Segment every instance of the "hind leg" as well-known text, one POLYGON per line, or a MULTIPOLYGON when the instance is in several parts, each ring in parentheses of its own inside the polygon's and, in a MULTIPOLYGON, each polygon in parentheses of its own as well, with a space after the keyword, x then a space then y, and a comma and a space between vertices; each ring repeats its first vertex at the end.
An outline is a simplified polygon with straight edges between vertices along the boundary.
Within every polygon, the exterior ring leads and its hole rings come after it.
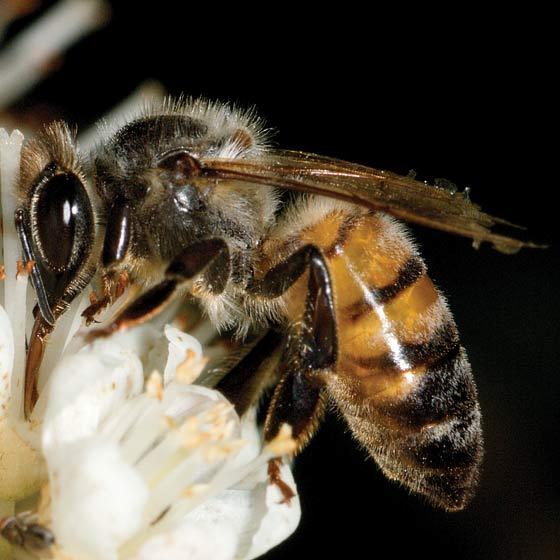
MULTIPOLYGON (((307 245, 268 272, 255 289, 258 293, 276 297, 288 289, 305 271, 309 270, 307 295, 301 321, 288 336, 288 340, 280 361, 280 380, 274 392, 266 417, 264 431, 265 443, 275 439, 284 424, 289 424, 298 453, 305 446, 317 428, 325 407, 326 397, 323 377, 334 369, 337 357, 337 335, 332 286, 327 266, 322 253, 314 245, 307 245)), ((280 478, 278 459, 269 463, 269 477, 282 491, 285 502, 293 497, 292 491, 280 478)))

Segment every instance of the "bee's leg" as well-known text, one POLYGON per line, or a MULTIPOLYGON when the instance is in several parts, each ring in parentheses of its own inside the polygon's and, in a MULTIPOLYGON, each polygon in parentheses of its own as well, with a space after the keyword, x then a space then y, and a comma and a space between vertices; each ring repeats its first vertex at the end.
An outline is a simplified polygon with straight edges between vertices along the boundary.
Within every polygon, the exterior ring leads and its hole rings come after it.
POLYGON ((192 279, 199 274, 203 273, 209 290, 216 296, 224 290, 230 275, 231 267, 228 246, 223 239, 213 238, 196 242, 185 249, 171 262, 166 271, 164 280, 154 286, 135 300, 120 313, 111 324, 106 327, 91 332, 88 338, 92 339, 102 336, 107 336, 114 332, 127 329, 141 324, 158 314, 170 303, 183 283, 192 279))
POLYGON ((104 273, 101 277, 101 295, 99 296, 93 292, 90 295, 90 304, 82 313, 82 317, 86 318, 86 326, 88 326, 95 321, 95 316, 102 311, 112 303, 112 290, 113 280, 112 273, 104 273))
POLYGON ((106 327, 99 329, 95 329, 88 334, 87 339, 90 341, 100 337, 108 336, 114 332, 128 329, 140 325, 155 316, 165 308, 168 303, 172 300, 176 292, 178 285, 177 280, 164 280, 137 298, 128 306, 106 327))
POLYGON ((219 391, 233 404, 238 415, 241 416, 257 401, 269 384, 277 378, 277 369, 282 339, 282 335, 271 329, 254 345, 251 349, 219 382, 214 388, 219 391))
POLYGON ((127 271, 118 273, 112 271, 104 273, 101 277, 101 297, 94 292, 90 293, 90 304, 82 313, 82 317, 86 318, 86 327, 95 322, 95 316, 112 304, 123 295, 126 289, 129 285, 129 277, 127 271))
MULTIPOLYGON (((292 429, 292 437, 296 440, 298 452, 304 447, 312 435, 317 426, 324 409, 326 398, 324 387, 324 376, 334 369, 337 357, 337 346, 336 323, 332 287, 328 269, 322 254, 315 246, 309 245, 302 248, 288 259, 275 267, 266 274, 259 287, 262 294, 274 297, 286 290, 309 268, 308 291, 302 320, 290 335, 280 363, 281 379, 275 390, 266 418, 264 432, 265 441, 271 441, 279 432, 282 424, 289 424, 292 429)), ((269 478, 280 487, 286 501, 291 498, 291 490, 279 477, 278 462, 274 461, 269 464, 269 478)))
POLYGON ((276 298, 283 294, 309 269, 308 290, 303 316, 296 335, 291 337, 287 353, 300 355, 300 365, 311 371, 329 369, 335 364, 337 356, 337 346, 336 323, 332 285, 326 262, 320 250, 315 245, 306 245, 293 254, 283 262, 270 269, 261 280, 255 280, 248 289, 255 295, 269 299, 276 298))

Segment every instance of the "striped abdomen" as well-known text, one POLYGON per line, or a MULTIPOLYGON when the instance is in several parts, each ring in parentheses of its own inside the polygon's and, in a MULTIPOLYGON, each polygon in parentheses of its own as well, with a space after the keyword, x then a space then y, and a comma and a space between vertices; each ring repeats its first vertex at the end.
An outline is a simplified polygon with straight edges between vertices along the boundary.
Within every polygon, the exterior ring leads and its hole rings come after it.
MULTIPOLYGON (((475 486, 482 453, 482 438, 476 390, 465 351, 460 344, 456 326, 444 299, 427 276, 425 266, 401 225, 383 214, 370 214, 349 205, 319 200, 315 209, 313 200, 309 203, 303 226, 296 230, 297 218, 291 218, 292 238, 297 234, 299 244, 311 243, 320 247, 327 258, 335 295, 338 343, 337 371, 325 377, 328 387, 356 437, 368 450, 388 477, 399 481, 447 509, 459 509, 465 505, 475 486)), ((295 321, 301 312, 306 283, 302 278, 290 291, 287 299, 288 313, 295 321)))

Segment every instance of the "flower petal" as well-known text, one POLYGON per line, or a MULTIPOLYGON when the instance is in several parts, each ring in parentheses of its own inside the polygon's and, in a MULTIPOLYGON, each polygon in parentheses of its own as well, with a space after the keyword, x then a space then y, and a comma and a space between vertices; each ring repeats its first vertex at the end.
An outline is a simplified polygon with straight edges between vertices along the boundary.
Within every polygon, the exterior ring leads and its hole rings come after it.
POLYGON ((234 557, 237 540, 237 536, 232 528, 220 524, 206 523, 202 523, 183 526, 176 530, 165 534, 156 536, 145 543, 135 556, 133 560, 230 560, 234 557))
POLYGON ((145 373, 149 374, 155 370, 163 373, 164 386, 174 379, 177 368, 187 357, 189 350, 199 360, 202 356, 202 348, 200 343, 196 338, 169 325, 165 325, 163 333, 152 325, 148 324, 140 327, 112 335, 110 340, 127 348, 138 355, 144 366, 145 373))
POLYGON ((170 325, 166 325, 164 330, 165 335, 169 342, 168 347, 168 357, 164 372, 164 384, 168 384, 175 376, 177 368, 187 357, 187 352, 192 351, 197 358, 202 358, 202 348, 200 342, 194 337, 175 328, 170 325))
MULTIPOLYGON (((268 484, 266 488, 265 503, 266 511, 257 530, 253 535, 250 549, 244 557, 249 560, 260 556, 290 536, 296 529, 300 521, 301 513, 299 499, 296 495, 289 503, 284 503, 282 494, 277 486, 268 484)), ((296 488, 292 473, 288 465, 284 464, 280 468, 280 474, 285 483, 295 492, 296 488)))
POLYGON ((59 543, 67 554, 83 560, 117 560, 119 545, 134 534, 141 524, 143 508, 147 500, 148 488, 136 470, 125 462, 117 445, 97 438, 68 445, 63 460, 50 464, 53 529, 59 543))
POLYGON ((93 435, 104 418, 127 399, 140 393, 144 382, 142 365, 138 357, 128 349, 110 340, 99 340, 76 354, 63 359, 55 369, 50 380, 49 394, 43 429, 43 446, 46 457, 50 462, 52 453, 56 453, 58 448, 67 444, 93 435))
MULTIPOLYGON (((206 501, 187 516, 180 528, 173 533, 178 534, 182 531, 187 535, 195 526, 198 531, 207 531, 207 540, 211 541, 214 537, 212 533, 219 529, 236 536, 235 551, 231 558, 250 560, 263 554, 287 538, 297 527, 301 514, 299 502, 297 496, 288 504, 282 503, 282 496, 277 487, 267 483, 266 466, 253 479, 260 478, 261 482, 256 483, 251 489, 229 489, 206 501)), ((281 474, 286 483, 295 491, 295 484, 289 467, 285 464, 281 469, 281 474)), ((163 554, 162 559, 168 557, 163 554)))
MULTIPOLYGON (((190 538, 195 538, 197 543, 200 535, 204 544, 196 545, 197 558, 213 558, 220 554, 225 554, 219 558, 251 559, 261 555, 287 538, 297 527, 301 513, 298 497, 296 495, 289 504, 282 503, 282 496, 278 488, 268 483, 267 466, 265 464, 230 488, 214 496, 207 498, 180 521, 178 527, 151 538, 144 543, 137 554, 138 560, 153 558, 154 560, 172 558, 190 538), (217 533, 227 535, 228 548, 233 534, 234 546, 229 548, 229 556, 225 556, 227 551, 220 548, 217 552, 214 548, 217 533)), ((258 456, 262 447, 260 435, 256 423, 256 411, 253 409, 243 416, 241 427, 241 438, 246 442, 236 456, 231 459, 227 469, 231 472, 248 464, 258 456)), ((281 468, 281 475, 285 482, 295 491, 295 485, 290 469, 284 464, 281 468)), ((194 386, 182 387, 192 391, 197 391, 204 388, 194 386)), ((214 391, 205 389, 205 391, 219 395, 214 391)), ((178 558, 187 558, 184 554, 178 558)))
MULTIPOLYGON (((191 517, 197 518, 211 515, 216 522, 221 517, 221 524, 227 518, 236 525, 238 540, 235 558, 248 560, 260 556, 290 536, 297 527, 301 516, 301 510, 292 473, 288 464, 282 464, 280 470, 281 477, 296 494, 289 504, 282 503, 283 497, 277 486, 269 484, 267 467, 261 468, 238 483, 234 488, 222 493, 191 513, 191 517)), ((235 466, 252 461, 260 452, 262 445, 261 436, 256 424, 256 408, 253 408, 242 417, 242 438, 248 443, 233 460, 235 466)))

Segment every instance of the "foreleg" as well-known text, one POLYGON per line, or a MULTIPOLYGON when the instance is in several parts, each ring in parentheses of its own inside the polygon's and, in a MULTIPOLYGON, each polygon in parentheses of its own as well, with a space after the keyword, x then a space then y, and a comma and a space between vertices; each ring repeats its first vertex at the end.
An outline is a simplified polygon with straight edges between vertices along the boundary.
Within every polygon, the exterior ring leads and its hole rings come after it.
POLYGON ((186 282, 203 273, 209 290, 215 295, 220 294, 225 288, 231 273, 231 267, 229 250, 225 240, 213 238, 196 242, 188 247, 172 260, 166 271, 164 280, 154 286, 135 300, 120 313, 111 324, 102 329, 92 331, 90 338, 96 338, 100 336, 106 336, 114 332, 127 329, 142 324, 163 310, 173 299, 180 287, 186 282))

